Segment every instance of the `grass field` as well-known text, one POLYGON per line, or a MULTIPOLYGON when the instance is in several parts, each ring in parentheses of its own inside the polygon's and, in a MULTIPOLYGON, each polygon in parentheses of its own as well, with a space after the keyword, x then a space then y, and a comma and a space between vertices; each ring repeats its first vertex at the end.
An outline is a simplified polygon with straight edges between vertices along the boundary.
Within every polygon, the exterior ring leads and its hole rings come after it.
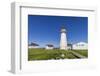
POLYGON ((61 59, 75 59, 80 58, 76 56, 71 53, 71 51, 74 51, 78 53, 87 57, 88 57, 88 51, 86 50, 63 50, 55 49, 51 50, 41 49, 28 49, 28 59, 29 61, 34 60, 47 60, 56 59, 54 60, 61 59))

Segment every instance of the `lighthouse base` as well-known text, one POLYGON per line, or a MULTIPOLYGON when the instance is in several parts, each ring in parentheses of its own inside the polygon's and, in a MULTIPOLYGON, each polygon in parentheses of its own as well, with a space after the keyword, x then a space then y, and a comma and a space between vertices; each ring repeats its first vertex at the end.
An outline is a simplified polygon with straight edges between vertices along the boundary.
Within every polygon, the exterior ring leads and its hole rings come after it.
POLYGON ((60 47, 60 50, 68 50, 67 47, 60 47))

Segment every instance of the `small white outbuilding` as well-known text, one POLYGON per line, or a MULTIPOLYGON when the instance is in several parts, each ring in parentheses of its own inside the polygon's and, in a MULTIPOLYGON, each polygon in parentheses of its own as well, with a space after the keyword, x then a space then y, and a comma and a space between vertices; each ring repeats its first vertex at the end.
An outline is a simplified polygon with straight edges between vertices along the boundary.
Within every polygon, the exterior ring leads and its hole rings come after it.
POLYGON ((68 50, 72 50, 72 44, 67 44, 67 48, 68 50))
POLYGON ((45 48, 46 49, 54 49, 54 46, 51 44, 47 44, 45 48))
POLYGON ((34 44, 33 42, 29 44, 28 47, 29 48, 39 48, 39 45, 35 43, 34 44))
POLYGON ((88 48, 88 44, 84 42, 78 42, 80 43, 73 44, 72 48, 73 46, 73 50, 87 50, 88 48))

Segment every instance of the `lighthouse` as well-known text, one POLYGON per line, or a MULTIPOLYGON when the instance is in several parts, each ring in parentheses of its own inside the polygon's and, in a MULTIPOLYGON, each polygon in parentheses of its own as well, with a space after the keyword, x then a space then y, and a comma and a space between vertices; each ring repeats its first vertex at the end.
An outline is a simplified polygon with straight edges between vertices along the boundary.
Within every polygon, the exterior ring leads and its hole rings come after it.
POLYGON ((67 31, 66 31, 65 27, 62 27, 60 31, 61 35, 60 44, 60 49, 63 50, 67 50, 67 34, 66 36, 67 31))

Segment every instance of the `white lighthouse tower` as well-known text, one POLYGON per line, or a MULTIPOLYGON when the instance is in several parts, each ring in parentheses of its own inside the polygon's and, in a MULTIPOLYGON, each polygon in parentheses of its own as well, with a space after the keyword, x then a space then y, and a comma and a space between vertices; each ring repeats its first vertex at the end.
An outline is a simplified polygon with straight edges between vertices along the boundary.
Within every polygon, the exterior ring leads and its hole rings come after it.
POLYGON ((67 39, 66 34, 67 32, 65 28, 63 27, 62 26, 60 33, 61 31, 61 35, 60 44, 60 49, 65 50, 67 50, 67 39))

